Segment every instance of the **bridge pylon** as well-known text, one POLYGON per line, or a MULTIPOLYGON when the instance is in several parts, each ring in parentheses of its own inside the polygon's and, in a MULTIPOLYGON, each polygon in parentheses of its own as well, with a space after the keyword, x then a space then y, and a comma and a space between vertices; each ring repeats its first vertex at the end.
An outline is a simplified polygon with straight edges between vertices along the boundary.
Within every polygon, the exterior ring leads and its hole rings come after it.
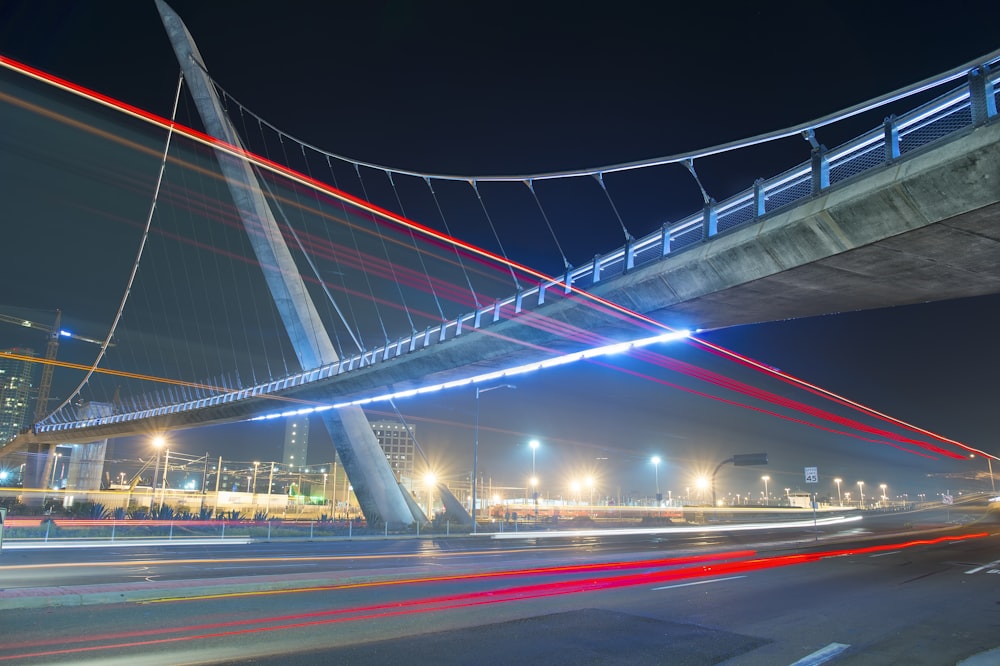
MULTIPOLYGON (((216 151, 224 177, 293 347, 302 368, 316 368, 340 359, 302 279, 257 179, 248 163, 222 151, 216 151)), ((322 419, 333 441, 366 519, 371 525, 381 525, 387 522, 409 524, 421 518, 412 513, 367 419, 359 406, 323 412, 322 419)), ((205 64, 188 30, 177 14, 162 0, 156 0, 158 11, 181 67, 182 72, 207 133, 225 142, 242 148, 242 143, 224 110, 209 78, 205 64)))

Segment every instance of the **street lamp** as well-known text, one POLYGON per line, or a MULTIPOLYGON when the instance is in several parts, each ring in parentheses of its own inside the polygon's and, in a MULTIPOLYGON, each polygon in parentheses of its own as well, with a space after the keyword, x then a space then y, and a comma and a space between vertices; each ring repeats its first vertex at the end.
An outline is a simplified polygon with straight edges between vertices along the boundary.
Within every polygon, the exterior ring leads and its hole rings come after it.
POLYGON ((536 455, 536 451, 540 445, 539 441, 533 438, 529 443, 532 453, 532 477, 534 477, 536 473, 535 462, 536 455))
POLYGON ((658 480, 658 466, 662 459, 658 456, 654 456, 651 458, 651 462, 654 466, 654 478, 655 482, 656 500, 658 506, 662 497, 659 489, 658 480))
POLYGON ((513 389, 517 387, 510 384, 504 384, 484 388, 476 387, 475 398, 475 413, 474 444, 471 492, 471 513, 473 524, 473 533, 477 533, 477 490, 479 431, 479 398, 480 394, 496 389, 507 388, 513 389))
POLYGON ((534 512, 536 523, 538 516, 538 495, 537 488, 539 481, 536 476, 532 476, 529 482, 532 488, 532 493, 534 504, 534 512))
POLYGON ((154 470, 154 475, 151 486, 150 505, 150 513, 152 513, 156 487, 159 473, 160 457, 160 452, 166 442, 162 436, 157 436, 152 439, 152 444, 156 450, 156 460, 154 470))
POLYGON ((764 484, 764 498, 765 506, 769 506, 768 487, 768 483, 770 479, 769 475, 765 475, 761 477, 764 484))
POLYGON ((424 477, 425 487, 426 485, 427 501, 427 515, 429 521, 432 516, 432 490, 436 483, 436 476, 431 472, 427 472, 424 477))
MULTIPOLYGON (((993 473, 992 466, 992 456, 986 455, 986 459, 988 463, 988 467, 991 484, 992 493, 996 493, 996 489, 995 480, 993 473)), ((975 458, 975 454, 970 454, 969 458, 975 458)))
POLYGON ((883 483, 879 485, 882 492, 881 498, 882 500, 882 504, 883 508, 887 508, 887 484, 883 483))
POLYGON ((62 456, 57 451, 54 455, 54 457, 50 482, 50 488, 55 489, 55 475, 57 470, 58 464, 58 459, 62 456))
POLYGON ((859 487, 860 498, 859 501, 859 509, 864 509, 864 495, 863 493, 864 481, 858 481, 857 484, 859 487))
POLYGON ((835 478, 834 481, 837 486, 838 494, 838 502, 839 506, 843 506, 841 491, 841 487, 842 479, 840 478, 835 478))

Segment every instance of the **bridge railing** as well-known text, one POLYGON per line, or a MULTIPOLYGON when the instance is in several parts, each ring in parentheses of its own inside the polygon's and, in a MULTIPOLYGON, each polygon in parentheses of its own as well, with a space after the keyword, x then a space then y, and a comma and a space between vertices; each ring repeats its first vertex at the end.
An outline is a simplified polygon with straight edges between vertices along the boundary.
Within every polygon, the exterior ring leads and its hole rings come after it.
POLYGON ((37 432, 61 431, 137 420, 261 397, 384 362, 458 337, 466 331, 481 328, 545 303, 547 293, 557 290, 565 294, 573 287, 586 290, 611 278, 691 248, 717 236, 757 222, 763 218, 863 176, 996 119, 997 99, 1000 94, 1000 72, 989 71, 994 60, 970 71, 963 85, 903 115, 887 118, 881 126, 831 150, 815 142, 811 159, 767 180, 758 180, 752 187, 720 202, 709 201, 704 209, 623 246, 561 276, 529 287, 518 293, 452 319, 333 363, 252 387, 216 392, 205 389, 188 401, 82 420, 69 409, 52 415, 34 427, 37 432))

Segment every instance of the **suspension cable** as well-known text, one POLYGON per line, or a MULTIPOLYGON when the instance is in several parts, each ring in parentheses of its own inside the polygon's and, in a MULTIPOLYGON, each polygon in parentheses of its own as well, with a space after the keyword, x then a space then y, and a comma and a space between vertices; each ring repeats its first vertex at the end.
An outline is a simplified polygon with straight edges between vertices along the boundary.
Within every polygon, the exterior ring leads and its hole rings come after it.
MULTIPOLYGON (((482 305, 473 286, 467 269, 458 248, 453 245, 452 248, 460 266, 466 281, 467 285, 477 309, 482 305)), ((439 200, 429 177, 424 179, 431 193, 446 232, 449 236, 453 236, 450 229, 439 200)), ((442 312, 442 320, 445 318, 442 312)))
MULTIPOLYGON (((445 318, 436 288, 435 288, 425 261, 423 253, 419 248, 416 237, 412 229, 407 229, 412 246, 427 280, 428 286, 440 315, 442 322, 445 318)), ((393 189, 397 203, 401 212, 406 216, 404 207, 391 171, 387 171, 387 177, 393 189)), ((411 329, 416 330, 413 326, 411 320, 411 329)))
POLYGON ((541 204, 533 185, 533 180, 528 180, 522 181, 527 185, 546 224, 562 258, 566 270, 573 268, 567 258, 548 218, 541 204))
POLYGON ((603 173, 599 173, 593 176, 599 183, 621 227, 625 237, 625 242, 628 243, 635 240, 633 235, 628 230, 614 202, 611 197, 603 178, 603 173))
POLYGON ((182 73, 179 77, 164 149, 145 226, 127 284, 111 327, 103 343, 95 360, 85 374, 79 385, 52 413, 56 412, 70 404, 74 398, 78 397, 82 389, 86 385, 106 353, 120 321, 138 271, 139 263, 148 238, 154 213, 162 184, 175 123, 178 106, 183 83, 182 73))
POLYGON ((468 180, 469 183, 473 189, 484 213, 502 256, 507 261, 506 265, 514 282, 515 291, 521 291, 521 286, 513 267, 510 265, 508 256, 500 239, 492 218, 487 209, 478 188, 478 184, 476 180, 468 180))

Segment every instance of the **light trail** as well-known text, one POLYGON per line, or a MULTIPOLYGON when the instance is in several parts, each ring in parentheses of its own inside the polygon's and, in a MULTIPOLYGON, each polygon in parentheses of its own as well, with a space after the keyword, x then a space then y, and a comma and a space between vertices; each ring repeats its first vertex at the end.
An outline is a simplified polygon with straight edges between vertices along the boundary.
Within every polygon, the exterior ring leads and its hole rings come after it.
MULTIPOLYGON (((679 561, 680 567, 635 573, 617 574, 599 578, 588 577, 582 580, 563 580, 412 599, 395 600, 377 604, 268 617, 252 618, 177 627, 162 626, 134 631, 87 635, 57 639, 62 647, 53 647, 53 641, 6 641, 0 650, 22 652, 0 655, 0 661, 59 656, 215 639, 325 626, 349 622, 369 621, 425 613, 434 613, 513 602, 688 580, 712 580, 744 576, 750 573, 788 566, 813 563, 826 559, 957 542, 988 537, 988 533, 966 534, 856 548, 829 550, 797 554, 725 559, 713 562, 704 561, 691 565, 679 561), (80 645, 96 641, 117 641, 98 645, 80 645)), ((516 578, 524 574, 514 573, 509 577, 516 578)), ((614 572, 619 570, 611 566, 608 570, 614 572)))
MULTIPOLYGON (((438 231, 330 186, 318 180, 221 140, 98 92, 60 78, 0 54, 0 66, 166 130, 181 134, 196 142, 224 153, 294 182, 438 242, 446 244, 495 264, 507 266, 539 281, 563 287, 571 295, 653 328, 673 332, 673 328, 646 316, 522 264, 438 231)), ((799 378, 776 369, 737 352, 692 336, 692 342, 757 371, 858 411, 970 452, 999 461, 997 456, 891 416, 799 378)), ((350 402, 345 404, 366 404, 366 402, 350 402)), ((456 385, 465 385, 471 382, 462 382, 456 385)))

